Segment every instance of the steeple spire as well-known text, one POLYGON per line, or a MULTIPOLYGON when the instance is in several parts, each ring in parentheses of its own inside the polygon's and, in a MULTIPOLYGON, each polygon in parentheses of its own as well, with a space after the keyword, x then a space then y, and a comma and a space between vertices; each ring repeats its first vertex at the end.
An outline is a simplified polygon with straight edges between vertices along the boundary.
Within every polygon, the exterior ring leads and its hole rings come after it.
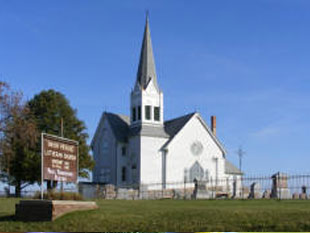
POLYGON ((149 25, 148 13, 147 12, 143 39, 138 70, 137 75, 135 86, 131 93, 130 98, 130 108, 131 122, 130 120, 131 128, 136 128, 135 134, 148 134, 148 131, 152 131, 155 134, 165 137, 167 136, 164 131, 163 92, 159 88, 157 81, 156 71, 151 40, 149 25))
POLYGON ((140 89, 145 89, 151 81, 159 92, 159 88, 157 83, 157 79, 155 65, 152 46, 150 33, 149 24, 148 11, 146 14, 146 21, 143 39, 141 51, 140 56, 139 66, 138 68, 136 86, 137 84, 142 88, 140 89))

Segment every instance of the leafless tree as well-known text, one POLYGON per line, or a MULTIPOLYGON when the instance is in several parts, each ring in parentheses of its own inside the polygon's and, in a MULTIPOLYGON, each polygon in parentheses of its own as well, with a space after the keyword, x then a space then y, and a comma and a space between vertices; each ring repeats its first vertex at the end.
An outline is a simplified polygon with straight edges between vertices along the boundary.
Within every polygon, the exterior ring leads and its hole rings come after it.
POLYGON ((36 176, 35 165, 38 159, 35 149, 37 141, 37 132, 35 123, 31 116, 29 109, 22 100, 22 93, 18 92, 12 91, 7 83, 0 82, 0 150, 1 156, 0 161, 2 174, 2 178, 6 178, 9 186, 10 184, 15 185, 16 195, 19 196, 22 189, 28 185, 36 181, 36 176))

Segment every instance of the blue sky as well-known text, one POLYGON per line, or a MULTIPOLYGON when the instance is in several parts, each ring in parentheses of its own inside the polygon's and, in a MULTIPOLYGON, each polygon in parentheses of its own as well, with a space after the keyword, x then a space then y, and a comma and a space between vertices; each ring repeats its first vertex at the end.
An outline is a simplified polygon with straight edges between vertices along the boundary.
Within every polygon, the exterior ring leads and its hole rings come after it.
POLYGON ((238 165, 237 150, 240 144, 246 152, 243 162, 244 171, 249 174, 268 174, 280 171, 295 173, 304 173, 309 171, 310 155, 310 103, 310 29, 310 0, 264 0, 250 1, 246 0, 188 1, 175 0, 165 1, 119 1, 94 0, 90 1, 69 0, 65 1, 56 0, 52 1, 39 0, 15 1, 0 1, 0 79, 9 82, 13 88, 24 92, 25 99, 29 99, 42 90, 53 88, 65 94, 73 107, 77 109, 79 118, 85 121, 91 139, 103 110, 119 113, 129 114, 129 93, 135 81, 144 26, 146 8, 150 13, 150 25, 159 84, 164 93, 165 119, 169 119, 198 110, 209 124, 211 115, 217 115, 217 135, 228 151, 227 158, 238 165))

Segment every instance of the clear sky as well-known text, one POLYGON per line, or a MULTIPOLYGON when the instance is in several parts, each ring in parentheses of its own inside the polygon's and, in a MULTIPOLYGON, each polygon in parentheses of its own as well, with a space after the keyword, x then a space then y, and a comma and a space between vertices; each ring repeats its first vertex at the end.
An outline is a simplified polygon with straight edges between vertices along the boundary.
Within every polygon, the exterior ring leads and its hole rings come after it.
POLYGON ((70 0, 62 1, 30 0, 24 1, 0 0, 0 79, 9 82, 13 88, 24 92, 25 99, 29 99, 42 90, 53 88, 65 94, 73 107, 77 109, 79 118, 85 121, 91 139, 103 111, 128 114, 129 110, 129 94, 135 81, 145 19, 145 10, 149 9, 151 34, 159 84, 164 93, 165 119, 169 119, 198 110, 209 125, 211 115, 217 115, 217 135, 228 151, 227 158, 238 165, 237 150, 240 144, 246 152, 243 162, 245 172, 249 174, 270 174, 278 171, 300 173, 309 172, 310 155, 310 0, 260 0, 254 1, 244 0, 184 1, 180 0, 160 1, 134 0, 130 1, 116 0, 97 0, 88 1, 70 0))

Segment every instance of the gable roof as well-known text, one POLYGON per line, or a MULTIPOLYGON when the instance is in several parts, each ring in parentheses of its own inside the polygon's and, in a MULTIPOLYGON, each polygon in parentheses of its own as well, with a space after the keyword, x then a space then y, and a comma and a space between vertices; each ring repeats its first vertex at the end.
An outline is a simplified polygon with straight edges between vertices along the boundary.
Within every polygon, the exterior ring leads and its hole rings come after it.
POLYGON ((103 112, 98 125, 91 143, 91 147, 95 141, 98 135, 102 125, 104 121, 104 119, 107 119, 111 127, 113 133, 117 140, 121 142, 127 142, 128 140, 127 135, 128 137, 129 131, 129 125, 130 121, 128 116, 120 114, 116 114, 107 112, 103 112))
POLYGON ((228 174, 237 174, 241 175, 244 173, 239 170, 239 169, 226 159, 225 160, 225 173, 228 174))
POLYGON ((128 141, 129 127, 130 121, 128 116, 119 114, 107 113, 107 112, 105 113, 109 122, 113 132, 117 140, 121 142, 126 142, 128 141))
POLYGON ((164 125, 166 133, 170 136, 170 139, 163 145, 162 149, 164 149, 172 140, 177 133, 182 129, 195 113, 196 112, 194 112, 174 119, 169 120, 164 122, 164 125))
POLYGON ((209 127, 205 122, 198 112, 193 112, 195 113, 188 114, 184 116, 170 120, 165 122, 165 128, 166 132, 170 135, 170 139, 166 142, 162 148, 164 150, 173 139, 189 121, 192 117, 196 115, 203 125, 211 137, 218 146, 222 152, 225 157, 226 152, 224 147, 223 146, 219 141, 215 135, 214 135, 209 127))
POLYGON ((165 131, 167 132, 170 137, 174 137, 183 127, 195 113, 195 112, 188 114, 171 120, 167 121, 164 122, 165 127, 165 131))

